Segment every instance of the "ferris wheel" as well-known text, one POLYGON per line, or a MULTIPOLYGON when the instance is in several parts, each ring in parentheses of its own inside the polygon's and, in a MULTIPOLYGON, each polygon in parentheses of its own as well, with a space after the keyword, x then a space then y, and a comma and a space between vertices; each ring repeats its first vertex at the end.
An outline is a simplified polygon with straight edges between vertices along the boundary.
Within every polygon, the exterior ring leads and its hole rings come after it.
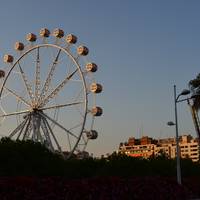
POLYGON ((81 45, 76 47, 77 37, 72 34, 65 35, 63 30, 57 28, 51 33, 47 28, 40 29, 39 36, 32 33, 26 35, 27 44, 20 42, 15 43, 14 48, 16 51, 16 60, 13 55, 8 54, 4 55, 4 61, 6 65, 0 72, 1 89, 0 92, 0 129, 1 133, 15 140, 31 140, 42 143, 53 152, 58 152, 68 158, 74 153, 78 153, 84 150, 89 140, 97 139, 98 134, 94 127, 94 122, 97 117, 102 115, 102 108, 96 105, 96 95, 102 92, 102 85, 96 82, 94 78, 94 74, 97 70, 97 65, 87 60, 87 56, 89 52, 88 47, 81 45))

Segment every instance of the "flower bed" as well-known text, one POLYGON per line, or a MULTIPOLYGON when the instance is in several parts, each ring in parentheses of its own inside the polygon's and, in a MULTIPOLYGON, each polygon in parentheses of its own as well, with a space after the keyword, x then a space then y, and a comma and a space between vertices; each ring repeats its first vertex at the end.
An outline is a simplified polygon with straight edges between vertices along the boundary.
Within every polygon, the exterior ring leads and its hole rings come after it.
POLYGON ((99 177, 87 179, 68 179, 60 177, 0 177, 0 199, 5 200, 25 199, 28 200, 74 200, 78 199, 85 200, 124 200, 128 199, 132 200, 145 200, 149 199, 156 200, 170 200, 168 199, 177 200, 181 200, 188 199, 192 197, 196 197, 200 190, 199 185, 198 179, 190 178, 184 180, 185 186, 180 186, 176 184, 176 179, 172 178, 156 177, 134 177, 130 178, 108 177, 99 177))

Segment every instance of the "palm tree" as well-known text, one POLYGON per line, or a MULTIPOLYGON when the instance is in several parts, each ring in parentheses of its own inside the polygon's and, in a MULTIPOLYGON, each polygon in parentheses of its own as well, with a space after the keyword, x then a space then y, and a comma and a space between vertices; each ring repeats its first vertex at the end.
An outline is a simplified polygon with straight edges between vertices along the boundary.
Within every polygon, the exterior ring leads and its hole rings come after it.
MULTIPOLYGON (((189 101, 188 99, 188 103, 190 107, 193 120, 194 124, 197 134, 198 138, 200 138, 200 121, 198 116, 198 112, 200 109, 200 72, 196 77, 196 78, 189 81, 188 85, 192 95, 191 98, 192 96, 192 106, 189 101)), ((199 141, 200 143, 200 140, 199 141)))
POLYGON ((200 72, 196 77, 196 78, 189 81, 189 87, 192 94, 193 104, 194 109, 198 111, 200 108, 200 72))

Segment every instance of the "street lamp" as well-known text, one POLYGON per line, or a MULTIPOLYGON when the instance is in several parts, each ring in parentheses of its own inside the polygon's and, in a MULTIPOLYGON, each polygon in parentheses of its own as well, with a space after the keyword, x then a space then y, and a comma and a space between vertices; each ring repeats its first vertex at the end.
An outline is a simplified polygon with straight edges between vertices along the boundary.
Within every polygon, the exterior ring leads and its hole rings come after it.
POLYGON ((176 125, 175 126, 176 130, 176 141, 177 157, 176 155, 177 159, 177 180, 178 184, 182 184, 181 178, 181 174, 180 157, 180 150, 179 141, 178 124, 177 107, 177 103, 188 100, 190 98, 187 98, 179 100, 180 95, 181 96, 190 94, 190 91, 186 89, 184 89, 177 97, 176 90, 176 85, 174 85, 174 102, 175 118, 175 123, 171 121, 168 122, 167 125, 172 126, 176 125))

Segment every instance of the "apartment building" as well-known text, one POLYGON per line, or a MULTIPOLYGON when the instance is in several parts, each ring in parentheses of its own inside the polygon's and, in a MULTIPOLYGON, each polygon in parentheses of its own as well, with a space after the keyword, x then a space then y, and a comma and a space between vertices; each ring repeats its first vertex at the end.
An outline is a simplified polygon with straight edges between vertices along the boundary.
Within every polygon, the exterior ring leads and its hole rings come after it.
POLYGON ((187 157, 192 159, 194 161, 198 161, 199 159, 199 144, 197 139, 193 139, 192 137, 187 137, 189 136, 185 135, 183 136, 182 137, 182 141, 179 143, 181 152, 181 157, 183 158, 187 158, 187 157))
POLYGON ((149 144, 147 145, 126 145, 120 146, 119 151, 119 152, 124 153, 127 155, 134 157, 138 157, 149 158, 149 157, 154 156, 154 151, 155 145, 153 144, 149 144))
MULTIPOLYGON (((120 143, 119 150, 119 152, 124 153, 127 155, 134 157, 139 157, 148 158, 157 156, 161 154, 161 153, 165 153, 166 156, 172 159, 176 157, 176 142, 175 138, 169 138, 156 140, 146 136, 140 139, 136 139, 132 137, 128 139, 128 142, 122 143, 120 143)), ((193 160, 191 161, 197 162, 199 159, 200 154, 199 149, 199 144, 197 139, 195 139, 190 135, 184 135, 179 137, 179 142, 181 153, 181 157, 184 158, 189 158, 193 160)))

